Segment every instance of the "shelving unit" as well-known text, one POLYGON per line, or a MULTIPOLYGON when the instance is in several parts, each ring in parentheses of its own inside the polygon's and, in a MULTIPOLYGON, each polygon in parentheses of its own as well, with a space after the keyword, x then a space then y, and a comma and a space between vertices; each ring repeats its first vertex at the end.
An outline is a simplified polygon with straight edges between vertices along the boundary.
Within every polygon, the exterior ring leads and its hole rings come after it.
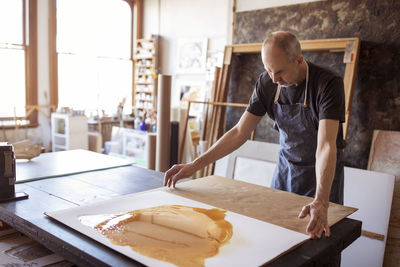
POLYGON ((88 149, 88 125, 86 116, 74 116, 67 114, 52 113, 51 118, 52 149, 53 152, 66 150, 77 149, 88 149))
POLYGON ((157 50, 158 42, 157 38, 152 38, 150 39, 138 39, 136 43, 135 58, 135 74, 134 85, 133 102, 139 114, 139 116, 143 116, 146 111, 156 111, 156 103, 157 81, 157 77, 158 61, 157 63, 158 52, 157 50))

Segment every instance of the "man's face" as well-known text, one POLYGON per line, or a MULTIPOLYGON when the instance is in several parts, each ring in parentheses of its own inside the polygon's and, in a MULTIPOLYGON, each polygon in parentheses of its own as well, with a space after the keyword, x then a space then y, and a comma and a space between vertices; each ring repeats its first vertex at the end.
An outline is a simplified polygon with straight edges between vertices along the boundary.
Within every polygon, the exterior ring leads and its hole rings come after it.
POLYGON ((290 86, 297 86, 299 82, 299 75, 300 69, 299 60, 296 58, 295 62, 290 62, 287 56, 282 49, 274 47, 268 46, 263 48, 262 56, 262 60, 265 68, 273 82, 285 87, 290 86))

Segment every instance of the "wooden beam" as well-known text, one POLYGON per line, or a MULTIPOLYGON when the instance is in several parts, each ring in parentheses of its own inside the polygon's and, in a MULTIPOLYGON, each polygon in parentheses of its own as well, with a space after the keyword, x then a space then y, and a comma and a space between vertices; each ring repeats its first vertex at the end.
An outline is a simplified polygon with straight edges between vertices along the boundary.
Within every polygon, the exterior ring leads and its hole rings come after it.
MULTIPOLYGON (((26 105, 37 105, 38 101, 37 91, 38 89, 38 83, 37 60, 37 1, 31 0, 23 1, 23 38, 25 50, 25 61, 26 79, 26 105), (28 29, 26 29, 26 18, 29 18, 28 29), (27 8, 26 3, 28 3, 28 11, 27 8), (29 36, 27 41, 26 36, 29 36)), ((29 114, 29 124, 37 124, 38 120, 38 115, 37 111, 36 111, 29 114)))
POLYGON ((345 122, 343 125, 343 137, 346 141, 347 136, 349 121, 351 110, 353 94, 354 90, 353 90, 355 83, 356 74, 358 63, 359 58, 360 42, 360 38, 355 38, 352 51, 348 51, 348 53, 353 53, 351 54, 355 56, 349 56, 353 60, 346 64, 345 72, 343 80, 344 80, 345 98, 345 122))
POLYGON ((50 81, 50 105, 58 107, 58 58, 56 48, 57 47, 56 40, 56 26, 57 0, 49 0, 49 63, 50 69, 49 67, 50 81))
MULTIPOLYGON (((332 50, 333 52, 337 52, 344 51, 348 42, 351 41, 356 41, 360 39, 356 37, 357 38, 346 38, 328 39, 306 40, 300 40, 301 49, 304 51, 327 51, 332 50)), ((250 44, 239 44, 227 46, 232 48, 233 53, 261 53, 262 43, 252 43, 250 44)))

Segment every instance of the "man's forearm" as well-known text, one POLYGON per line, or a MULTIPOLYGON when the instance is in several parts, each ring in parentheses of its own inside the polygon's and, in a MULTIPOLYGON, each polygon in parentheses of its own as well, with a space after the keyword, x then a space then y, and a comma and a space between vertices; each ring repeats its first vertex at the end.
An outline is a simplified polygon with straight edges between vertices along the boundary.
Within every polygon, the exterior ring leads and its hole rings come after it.
POLYGON ((336 144, 325 143, 322 147, 317 149, 316 162, 316 170, 317 186, 316 191, 315 200, 320 201, 327 205, 328 205, 331 188, 335 173, 336 161, 336 156, 337 158, 336 151, 337 151, 336 144))
POLYGON ((236 126, 222 136, 214 145, 199 157, 192 163, 196 165, 196 169, 200 169, 217 160, 227 155, 232 152, 238 148, 246 141, 248 137, 240 133, 236 126))

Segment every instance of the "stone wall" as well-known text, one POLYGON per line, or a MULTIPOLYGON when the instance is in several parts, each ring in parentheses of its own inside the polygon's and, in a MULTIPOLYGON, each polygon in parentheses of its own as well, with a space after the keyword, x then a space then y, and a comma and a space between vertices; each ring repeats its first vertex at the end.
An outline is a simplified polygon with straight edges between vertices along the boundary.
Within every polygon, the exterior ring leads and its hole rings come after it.
MULTIPOLYGON (((234 31, 234 44, 261 42, 266 34, 274 31, 285 30, 295 33, 300 40, 306 40, 332 38, 360 37, 361 41, 360 56, 350 118, 345 161, 346 166, 362 168, 367 168, 370 145, 374 129, 391 130, 400 130, 400 1, 394 0, 332 0, 237 13, 234 31)), ((263 71, 263 66, 259 55, 240 55, 233 58, 228 102, 247 103, 259 74, 263 71)), ((344 74, 343 53, 305 53, 306 58, 316 63, 328 66, 340 74, 344 74)), ((269 142, 278 142, 278 134, 272 127, 272 122, 266 116, 256 130, 256 140, 263 140, 269 142)), ((244 109, 233 108, 228 110, 226 125, 228 129, 236 123, 244 109)))

